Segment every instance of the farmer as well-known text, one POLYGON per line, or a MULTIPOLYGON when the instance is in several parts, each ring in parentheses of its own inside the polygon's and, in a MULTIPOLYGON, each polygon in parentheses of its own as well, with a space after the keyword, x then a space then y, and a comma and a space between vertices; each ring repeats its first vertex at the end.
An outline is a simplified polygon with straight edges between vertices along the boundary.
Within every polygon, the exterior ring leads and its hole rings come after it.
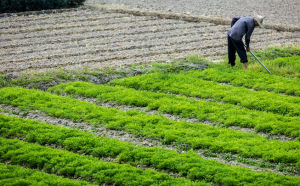
POLYGON ((235 60, 236 58, 235 53, 237 52, 241 60, 241 61, 244 65, 245 70, 247 70, 247 62, 248 62, 247 58, 246 49, 249 53, 250 49, 249 45, 250 43, 250 38, 253 31, 256 26, 261 26, 259 27, 263 28, 263 25, 262 25, 264 17, 258 15, 254 18, 246 17, 234 17, 232 20, 231 24, 231 28, 228 32, 228 53, 229 63, 232 67, 235 66, 235 60), (246 51, 242 39, 245 34, 246 51))

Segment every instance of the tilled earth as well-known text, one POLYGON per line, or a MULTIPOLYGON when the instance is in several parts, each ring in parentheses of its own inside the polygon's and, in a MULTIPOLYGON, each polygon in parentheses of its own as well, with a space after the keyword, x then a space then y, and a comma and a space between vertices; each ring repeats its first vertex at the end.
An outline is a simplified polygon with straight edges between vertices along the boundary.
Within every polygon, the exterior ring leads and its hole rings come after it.
POLYGON ((158 0, 93 0, 86 0, 87 3, 96 3, 118 4, 122 4, 130 7, 145 8, 155 10, 161 10, 175 12, 197 14, 197 15, 214 16, 231 18, 235 16, 252 16, 256 13, 266 16, 266 23, 283 24, 296 26, 300 26, 300 0, 225 0, 162 0, 164 1, 158 0))
MULTIPOLYGON (((227 42, 226 33, 230 26, 218 25, 206 22, 189 22, 173 19, 162 19, 152 16, 135 16, 128 14, 105 12, 98 9, 75 9, 71 11, 53 14, 37 14, 26 16, 13 16, 0 18, 0 73, 2 72, 18 74, 25 71, 36 71, 40 72, 58 68, 65 69, 97 68, 110 66, 119 67, 130 64, 137 64, 146 63, 152 61, 168 61, 175 58, 183 58, 189 55, 200 55, 215 60, 226 54, 226 44, 227 42)), ((300 39, 299 34, 294 32, 280 32, 269 29, 256 29, 252 37, 251 46, 254 49, 261 49, 267 46, 281 44, 299 43, 300 39)))

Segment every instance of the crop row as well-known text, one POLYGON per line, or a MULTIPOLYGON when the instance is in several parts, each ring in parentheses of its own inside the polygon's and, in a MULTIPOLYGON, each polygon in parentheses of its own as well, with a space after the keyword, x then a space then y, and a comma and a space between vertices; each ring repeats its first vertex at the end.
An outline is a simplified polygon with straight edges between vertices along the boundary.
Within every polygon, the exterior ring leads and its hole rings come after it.
POLYGON ((219 184, 231 185, 244 184, 262 184, 266 185, 273 184, 297 184, 300 180, 299 178, 280 175, 274 173, 256 172, 246 168, 236 167, 217 162, 213 160, 207 160, 200 157, 192 151, 180 154, 174 151, 158 148, 135 146, 133 144, 108 138, 100 138, 92 134, 62 127, 53 126, 49 124, 28 120, 0 115, 1 136, 12 138, 21 138, 26 141, 45 145, 58 146, 70 151, 91 155, 95 157, 113 158, 122 163, 128 163, 134 165, 141 165, 153 167, 157 169, 179 173, 194 181, 202 180, 219 184))
POLYGON ((69 178, 79 178, 82 180, 95 184, 139 185, 171 184, 181 184, 194 185, 188 180, 174 178, 164 173, 160 173, 149 169, 142 170, 129 165, 102 161, 96 158, 89 156, 79 155, 68 151, 55 149, 25 142, 15 139, 10 139, 0 138, 1 150, 0 158, 4 161, 10 161, 11 164, 24 165, 28 167, 42 170, 51 173, 62 175, 69 178))
MULTIPOLYGON (((62 49, 66 49, 71 48, 75 46, 82 46, 93 45, 101 43, 107 43, 108 39, 110 44, 120 42, 139 41, 143 39, 146 40, 150 40, 156 38, 161 38, 181 36, 187 36, 197 34, 204 34, 205 31, 200 30, 187 31, 187 27, 177 28, 176 30, 172 27, 166 29, 160 30, 156 30, 146 31, 134 33, 128 32, 130 33, 118 33, 118 34, 110 32, 103 33, 96 33, 90 36, 78 37, 73 38, 69 40, 65 38, 64 42, 60 44, 58 43, 46 43, 34 44, 37 48, 30 46, 18 46, 17 51, 5 49, 1 52, 2 56, 18 54, 24 55, 35 52, 44 52, 42 51, 57 49, 57 47, 62 49), (100 40, 105 38, 107 40, 100 40)), ((215 30, 216 27, 208 27, 207 30, 209 31, 213 31, 219 32, 223 30, 215 30)), ((206 36, 211 34, 205 34, 206 36)))
POLYGON ((265 160, 273 162, 290 163, 295 164, 300 161, 299 154, 299 141, 289 141, 283 142, 276 140, 267 139, 257 134, 252 134, 224 128, 220 128, 198 123, 190 123, 183 121, 175 121, 169 120, 164 117, 155 115, 148 115, 134 110, 126 112, 115 109, 102 107, 88 102, 81 101, 67 97, 58 96, 42 91, 19 88, 2 88, 0 91, 0 103, 7 104, 26 110, 39 110, 51 116, 70 119, 76 122, 84 121, 93 125, 101 125, 109 129, 120 130, 124 130, 133 134, 157 139, 169 144, 170 143, 184 144, 195 149, 209 149, 214 152, 227 152, 236 153, 245 157, 261 158, 265 160))
MULTIPOLYGON (((299 79, 300 77, 300 51, 299 54, 289 57, 283 57, 272 60, 268 59, 269 60, 264 60, 264 63, 267 67, 268 65, 269 70, 274 74, 285 77, 299 79)), ((249 70, 257 71, 262 72, 262 69, 260 68, 259 63, 254 63, 250 65, 249 66, 249 70)), ((299 83, 300 86, 300 81, 298 81, 299 83)))
POLYGON ((220 68, 216 67, 214 68, 209 68, 205 70, 201 71, 197 71, 193 72, 193 76, 201 79, 208 80, 221 83, 221 82, 225 83, 229 83, 235 86, 242 86, 247 88, 251 88, 257 90, 264 90, 273 92, 278 93, 284 93, 290 95, 300 96, 300 87, 299 80, 295 79, 287 78, 275 75, 271 76, 268 74, 252 71, 245 71, 238 69, 220 68))
POLYGON ((148 107, 149 110, 157 110, 161 112, 180 116, 188 118, 196 118, 200 120, 209 120, 215 122, 221 122, 228 126, 253 127, 260 131, 267 133, 276 133, 290 134, 287 136, 299 137, 300 133, 294 132, 300 130, 300 126, 296 124, 299 123, 299 119, 291 117, 286 117, 270 113, 255 111, 247 109, 244 109, 238 106, 213 102, 208 102, 204 100, 196 100, 180 96, 144 91, 140 91, 133 89, 121 87, 117 86, 113 87, 105 85, 97 85, 85 82, 76 82, 74 83, 67 83, 58 85, 58 86, 49 88, 49 91, 62 95, 67 94, 74 96, 80 96, 97 98, 102 102, 115 102, 122 105, 132 105, 140 107, 148 107), (293 132, 289 133, 287 131, 293 132))
POLYGON ((89 182, 73 180, 65 178, 62 178, 53 174, 48 174, 38 171, 40 170, 35 170, 26 168, 22 168, 21 166, 12 165, 8 165, 1 163, 0 164, 0 185, 58 185, 71 186, 75 186, 92 185, 88 183, 89 182))
POLYGON ((210 81, 207 81, 197 77, 198 71, 194 70, 195 71, 182 72, 175 74, 155 73, 115 80, 112 83, 116 85, 120 85, 141 90, 148 90, 155 91, 178 94, 206 99, 210 98, 216 101, 221 101, 225 103, 229 103, 239 105, 249 109, 272 112, 289 116, 299 116, 300 112, 300 98, 276 94, 271 92, 261 91, 255 91, 242 87, 237 87, 222 85, 218 83, 210 81))
MULTIPOLYGON (((189 44, 189 43, 198 42, 197 36, 201 37, 201 33, 193 35, 197 38, 195 38, 191 35, 183 35, 171 37, 166 38, 165 36, 160 37, 156 36, 149 40, 146 38, 135 41, 130 40, 123 42, 117 42, 112 41, 108 42, 108 40, 103 41, 98 43, 97 42, 93 43, 84 44, 84 46, 75 46, 66 49, 48 50, 44 52, 35 52, 30 55, 26 54, 22 56, 19 55, 15 56, 19 59, 11 59, 11 56, 1 57, 2 60, 1 63, 2 64, 14 62, 15 63, 33 61, 36 59, 44 59, 44 61, 40 60, 39 62, 43 62, 46 63, 50 59, 52 60, 58 57, 60 61, 64 58, 75 56, 82 56, 87 54, 92 55, 97 55, 102 54, 108 52, 114 52, 139 48, 150 48, 158 46, 165 46, 180 45, 184 43, 189 44), (78 51, 79 47, 81 49, 78 51)), ((216 36, 213 34, 208 36, 201 40, 203 45, 207 41, 218 39, 219 40, 223 38, 222 36, 216 36)))

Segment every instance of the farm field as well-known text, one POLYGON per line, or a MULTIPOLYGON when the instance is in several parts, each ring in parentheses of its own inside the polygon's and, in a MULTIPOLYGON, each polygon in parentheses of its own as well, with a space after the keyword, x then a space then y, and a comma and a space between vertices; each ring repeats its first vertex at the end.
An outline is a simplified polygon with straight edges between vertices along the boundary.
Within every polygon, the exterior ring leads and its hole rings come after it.
MULTIPOLYGON (((300 157, 300 137, 299 97, 300 83, 297 69, 290 74, 275 74, 271 76, 257 68, 252 58, 249 65, 249 71, 245 71, 239 67, 231 68, 223 64, 209 64, 196 56, 191 56, 181 61, 182 64, 207 64, 207 68, 203 70, 182 70, 179 64, 160 64, 162 68, 149 73, 113 80, 106 84, 97 84, 82 81, 61 83, 50 87, 46 91, 15 86, 16 84, 8 84, 0 89, 0 117, 1 169, 0 184, 41 183, 53 185, 59 183, 67 185, 109 184, 124 185, 272 185, 300 185, 300 157), (262 86, 262 80, 268 81, 268 86, 262 86)), ((289 68, 299 64, 300 49, 298 45, 284 48, 273 47, 257 53, 261 58, 273 64, 269 70, 289 68)))
POLYGON ((87 0, 87 2, 92 4, 97 3, 101 3, 109 5, 112 4, 124 5, 131 8, 140 8, 154 10, 166 11, 180 13, 184 13, 207 16, 231 18, 237 16, 253 16, 254 12, 258 13, 262 15, 266 16, 266 23, 284 25, 286 26, 297 27, 300 29, 300 13, 299 11, 300 5, 299 1, 295 0, 266 0, 262 1, 258 0, 226 0, 228 1, 212 0, 208 1, 204 0, 166 0, 162 1, 158 0, 150 0, 152 1, 144 0, 87 0))
MULTIPOLYGON (((86 6, 70 9, 4 14, 0 15, 0 185, 197 185, 300 185, 300 37, 297 24, 292 25, 290 12, 286 12, 280 17, 265 5, 270 1, 261 2, 261 6, 269 15, 269 29, 255 29, 251 41, 251 48, 274 75, 269 75, 249 53, 248 70, 244 71, 239 59, 235 67, 229 67, 224 57, 227 53, 227 42, 226 33, 230 26, 218 18, 206 18, 200 16, 220 16, 226 18, 233 16, 228 12, 237 9, 229 4, 238 0, 227 1, 220 5, 214 0, 209 5, 201 1, 187 0, 170 5, 175 1, 167 0, 163 2, 125 1, 88 0, 86 6), (287 30, 280 30, 284 24, 274 28, 270 25, 286 22, 287 30), (208 7, 205 11, 200 8, 201 3, 208 7), (223 13, 219 6, 228 9, 223 13)), ((280 10, 293 10, 298 3, 290 1, 295 7, 282 6, 280 10)), ((245 1, 248 8, 245 12, 250 14, 250 8, 256 5, 245 1)), ((271 8, 279 5, 286 1, 277 1, 271 8)))
MULTIPOLYGON (((163 19, 153 16, 134 16, 130 14, 113 13, 102 9, 79 8, 72 11, 53 14, 34 14, 30 16, 16 16, 4 17, 0 19, 1 24, 0 29, 0 73, 9 73, 17 75, 23 72, 43 72, 58 68, 65 69, 97 68, 110 66, 113 67, 123 67, 130 64, 139 64, 148 63, 152 61, 167 61, 196 54, 214 60, 220 59, 226 52, 226 32, 229 28, 229 25, 219 25, 207 22, 190 22, 173 19, 163 19)), ((257 29, 252 38, 251 46, 256 49, 261 49, 270 45, 299 43, 300 37, 298 33, 294 32, 280 32, 270 29, 257 29)))

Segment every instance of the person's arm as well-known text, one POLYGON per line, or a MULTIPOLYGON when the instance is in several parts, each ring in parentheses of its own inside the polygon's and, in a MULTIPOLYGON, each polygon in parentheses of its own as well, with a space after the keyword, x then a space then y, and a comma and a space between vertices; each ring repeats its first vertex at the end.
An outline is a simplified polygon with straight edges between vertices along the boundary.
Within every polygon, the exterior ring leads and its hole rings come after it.
POLYGON ((231 26, 231 27, 241 18, 239 17, 235 17, 232 19, 231 26))
POLYGON ((250 39, 252 34, 254 30, 254 23, 252 24, 248 24, 250 23, 246 24, 247 26, 247 30, 248 30, 245 37, 245 40, 247 51, 251 50, 250 49, 249 44, 250 46, 250 39))

